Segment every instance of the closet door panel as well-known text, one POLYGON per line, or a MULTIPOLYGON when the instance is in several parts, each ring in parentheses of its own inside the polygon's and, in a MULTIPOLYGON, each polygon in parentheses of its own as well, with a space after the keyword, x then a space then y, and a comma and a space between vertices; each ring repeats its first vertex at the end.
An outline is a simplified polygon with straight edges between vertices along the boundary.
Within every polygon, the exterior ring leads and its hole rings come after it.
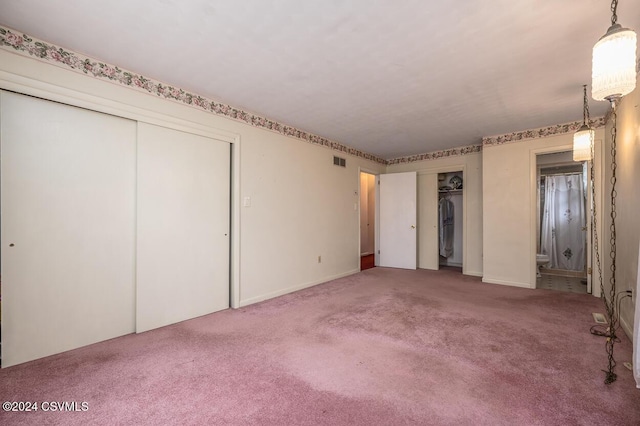
POLYGON ((229 231, 230 209, 230 145, 225 142, 148 124, 138 123, 137 239, 137 290, 136 331, 141 332, 229 308, 229 231))
POLYGON ((135 225, 135 152, 136 122, 78 108, 7 92, 0 92, 1 189, 2 309, 2 367, 9 366, 133 332, 135 324, 134 251, 135 225))
POLYGON ((439 270, 439 242, 438 215, 438 173, 418 174, 418 189, 419 193, 418 198, 419 203, 418 210, 419 231, 418 238, 418 248, 419 258, 418 267, 424 269, 439 270))

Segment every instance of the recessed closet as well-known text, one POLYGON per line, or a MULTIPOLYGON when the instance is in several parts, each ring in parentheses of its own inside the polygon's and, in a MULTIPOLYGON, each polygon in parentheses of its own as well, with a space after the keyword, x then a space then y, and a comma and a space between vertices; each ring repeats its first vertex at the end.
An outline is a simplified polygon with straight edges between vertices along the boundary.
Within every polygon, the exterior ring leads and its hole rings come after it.
POLYGON ((438 240, 439 266, 445 266, 462 267, 463 261, 463 175, 462 170, 457 172, 438 173, 438 240))
POLYGON ((148 123, 0 90, 1 213, 2 281, 2 368, 130 333, 144 331, 227 308, 229 304, 230 143, 201 135, 148 123))

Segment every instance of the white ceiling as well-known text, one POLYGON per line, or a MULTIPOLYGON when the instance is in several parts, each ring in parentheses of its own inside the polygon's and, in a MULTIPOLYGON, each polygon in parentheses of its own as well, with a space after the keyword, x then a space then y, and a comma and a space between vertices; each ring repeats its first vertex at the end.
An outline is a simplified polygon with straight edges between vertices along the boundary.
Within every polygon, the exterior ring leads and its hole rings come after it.
MULTIPOLYGON (((592 46, 610 25, 610 0, 468 0, 448 1, 406 0, 63 0, 1 0, 0 24, 86 55, 379 156, 389 158, 481 143, 481 137, 562 123, 582 119, 582 84, 590 84, 592 46)), ((621 0, 618 8, 619 24, 640 31, 640 0, 621 0)), ((604 115, 609 104, 590 100, 592 117, 604 115)))

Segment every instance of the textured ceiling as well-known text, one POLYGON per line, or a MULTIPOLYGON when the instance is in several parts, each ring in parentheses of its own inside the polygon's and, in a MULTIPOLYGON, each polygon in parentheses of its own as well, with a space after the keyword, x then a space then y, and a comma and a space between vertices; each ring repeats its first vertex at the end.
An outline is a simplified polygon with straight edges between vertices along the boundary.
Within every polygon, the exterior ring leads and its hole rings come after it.
MULTIPOLYGON (((453 2, 414 0, 272 0, 112 0, 108 1, 66 0, 1 0, 0 24, 55 44, 138 73, 388 159, 396 157, 480 143, 482 137, 582 119, 582 84, 590 84, 592 46, 610 25, 610 0, 460 0, 453 2)), ((619 24, 640 31, 640 0, 622 0, 618 8, 619 24)), ((592 116, 604 115, 609 104, 590 100, 592 116)))

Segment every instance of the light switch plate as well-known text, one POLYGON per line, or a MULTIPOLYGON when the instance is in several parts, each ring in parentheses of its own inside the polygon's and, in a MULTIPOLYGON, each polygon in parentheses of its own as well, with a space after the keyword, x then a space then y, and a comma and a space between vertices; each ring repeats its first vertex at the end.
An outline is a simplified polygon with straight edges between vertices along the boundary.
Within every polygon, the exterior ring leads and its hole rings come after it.
POLYGON ((251 198, 249 197, 244 197, 243 200, 243 206, 246 207, 250 207, 251 205, 251 198))

